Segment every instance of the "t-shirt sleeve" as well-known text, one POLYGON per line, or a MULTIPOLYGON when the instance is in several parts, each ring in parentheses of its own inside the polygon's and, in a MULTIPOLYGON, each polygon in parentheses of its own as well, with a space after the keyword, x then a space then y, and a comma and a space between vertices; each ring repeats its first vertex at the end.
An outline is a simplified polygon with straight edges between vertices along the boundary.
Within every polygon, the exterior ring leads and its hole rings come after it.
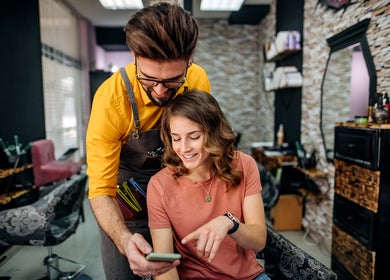
POLYGON ((247 196, 255 194, 261 192, 262 188, 260 179, 260 175, 256 162, 253 157, 243 153, 240 153, 243 169, 245 185, 246 185, 245 196, 247 196))
POLYGON ((117 177, 119 162, 119 156, 122 144, 121 139, 128 126, 123 111, 124 100, 117 100, 112 97, 113 86, 109 83, 105 82, 99 88, 95 95, 88 125, 86 137, 86 146, 89 182, 89 198, 93 198, 100 195, 106 195, 115 196, 116 191, 117 177))
POLYGON ((189 69, 188 71, 187 78, 189 89, 195 89, 193 88, 200 90, 210 93, 210 82, 207 74, 205 70, 201 67, 199 65, 193 64, 189 69))
POLYGON ((152 176, 148 184, 147 191, 147 198, 148 220, 148 224, 150 228, 167 228, 172 227, 164 205, 164 201, 165 195, 164 197, 163 186, 159 183, 163 180, 157 175, 152 176))

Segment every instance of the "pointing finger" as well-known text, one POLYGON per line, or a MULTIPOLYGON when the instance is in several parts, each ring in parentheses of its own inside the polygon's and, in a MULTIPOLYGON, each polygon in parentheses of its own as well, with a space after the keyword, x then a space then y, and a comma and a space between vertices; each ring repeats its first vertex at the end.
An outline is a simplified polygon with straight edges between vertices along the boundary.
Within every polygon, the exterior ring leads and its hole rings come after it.
POLYGON ((195 240, 199 239, 200 235, 198 231, 199 230, 195 231, 189 234, 182 239, 182 244, 185 244, 192 240, 197 239, 195 240))

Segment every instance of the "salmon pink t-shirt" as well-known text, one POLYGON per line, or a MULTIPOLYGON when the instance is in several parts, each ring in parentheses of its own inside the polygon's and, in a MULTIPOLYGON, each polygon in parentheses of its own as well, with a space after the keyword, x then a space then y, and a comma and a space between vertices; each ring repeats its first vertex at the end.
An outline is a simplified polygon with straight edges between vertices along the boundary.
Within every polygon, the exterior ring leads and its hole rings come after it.
POLYGON ((172 228, 174 235, 174 242, 176 249, 182 254, 182 264, 177 268, 181 279, 253 279, 265 270, 256 260, 255 252, 251 250, 240 247, 230 236, 226 236, 219 248, 215 257, 211 262, 204 258, 198 256, 196 250, 196 239, 184 245, 179 242, 187 235, 212 219, 229 211, 244 223, 242 210, 245 197, 261 192, 260 175, 255 161, 252 157, 241 152, 237 151, 234 163, 235 167, 243 172, 243 178, 239 186, 227 190, 227 184, 221 180, 214 177, 200 183, 208 188, 212 183, 210 190, 211 202, 205 202, 206 190, 197 183, 185 177, 173 178, 173 169, 166 167, 152 177, 147 188, 147 197, 149 221, 149 227, 154 229, 165 228, 172 228))

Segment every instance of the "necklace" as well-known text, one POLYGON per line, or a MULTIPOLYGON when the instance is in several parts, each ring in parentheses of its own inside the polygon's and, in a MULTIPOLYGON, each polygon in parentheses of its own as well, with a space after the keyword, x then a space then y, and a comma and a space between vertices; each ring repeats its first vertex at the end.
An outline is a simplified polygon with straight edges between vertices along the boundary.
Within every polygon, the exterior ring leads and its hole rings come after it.
POLYGON ((212 179, 212 180, 209 186, 209 187, 208 191, 199 181, 196 181, 198 185, 199 184, 201 186, 206 193, 206 194, 205 198, 204 198, 206 202, 210 202, 212 199, 211 195, 210 194, 211 188, 214 181, 214 175, 212 179))

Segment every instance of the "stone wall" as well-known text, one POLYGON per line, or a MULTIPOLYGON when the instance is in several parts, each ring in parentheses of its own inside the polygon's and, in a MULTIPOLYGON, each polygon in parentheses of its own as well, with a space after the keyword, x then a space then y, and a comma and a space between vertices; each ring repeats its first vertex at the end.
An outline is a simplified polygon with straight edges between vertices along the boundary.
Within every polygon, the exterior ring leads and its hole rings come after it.
POLYGON ((262 21, 259 25, 228 25, 227 20, 205 19, 199 19, 200 36, 194 60, 205 68, 209 76, 211 85, 211 91, 218 101, 234 129, 242 134, 239 148, 250 154, 250 143, 261 141, 273 141, 274 119, 274 94, 263 90, 262 71, 264 64, 263 53, 262 49, 265 42, 275 34, 275 4, 273 4, 268 15, 262 21))
POLYGON ((319 205, 310 201, 307 205, 304 223, 319 239, 323 238, 329 244, 331 233, 333 198, 333 166, 324 161, 324 152, 319 123, 320 119, 321 85, 324 73, 326 61, 330 50, 326 43, 326 39, 336 34, 366 18, 372 18, 366 35, 377 73, 377 92, 389 92, 390 86, 390 0, 374 1, 357 1, 346 9, 335 12, 317 4, 317 0, 306 0, 304 8, 304 36, 305 40, 303 44, 303 70, 304 84, 302 94, 302 108, 301 141, 308 149, 315 148, 321 152, 321 160, 320 167, 325 171, 329 171, 331 188, 329 193, 330 201, 322 201, 319 205))
MULTIPOLYGON (((250 153, 250 143, 261 141, 274 141, 274 93, 264 92, 262 80, 262 72, 265 67, 273 67, 269 64, 264 64, 262 49, 264 44, 275 36, 275 11, 276 5, 274 0, 268 15, 257 25, 228 25, 227 20, 213 20, 207 19, 199 20, 200 30, 200 36, 195 61, 204 67, 209 75, 211 83, 211 91, 216 97, 235 130, 242 133, 242 137, 239 148, 246 152, 250 153)), ((314 148, 318 150, 320 155, 319 168, 329 173, 329 200, 313 201, 307 201, 304 223, 306 229, 316 235, 318 242, 323 241, 325 246, 329 249, 331 232, 333 199, 333 166, 325 161, 320 125, 321 85, 329 52, 326 39, 355 24, 365 18, 372 18, 367 33, 367 38, 374 61, 377 73, 377 92, 390 92, 390 0, 369 1, 357 0, 345 10, 335 11, 327 9, 323 6, 319 5, 317 0, 305 0, 304 9, 303 76, 301 141, 309 152, 314 148)), ((327 191, 328 185, 322 181, 317 181, 322 190, 327 191)))
POLYGON ((346 9, 335 12, 317 4, 316 0, 305 0, 304 24, 303 63, 303 69, 304 83, 302 97, 302 131, 301 140, 305 145, 318 148, 322 146, 322 142, 319 125, 321 94, 321 84, 325 68, 326 61, 329 54, 329 47, 327 46, 326 39, 355 24, 359 21, 365 18, 372 18, 366 35, 377 72, 377 92, 388 92, 390 88, 390 22, 390 0, 372 1, 357 1, 346 9))

